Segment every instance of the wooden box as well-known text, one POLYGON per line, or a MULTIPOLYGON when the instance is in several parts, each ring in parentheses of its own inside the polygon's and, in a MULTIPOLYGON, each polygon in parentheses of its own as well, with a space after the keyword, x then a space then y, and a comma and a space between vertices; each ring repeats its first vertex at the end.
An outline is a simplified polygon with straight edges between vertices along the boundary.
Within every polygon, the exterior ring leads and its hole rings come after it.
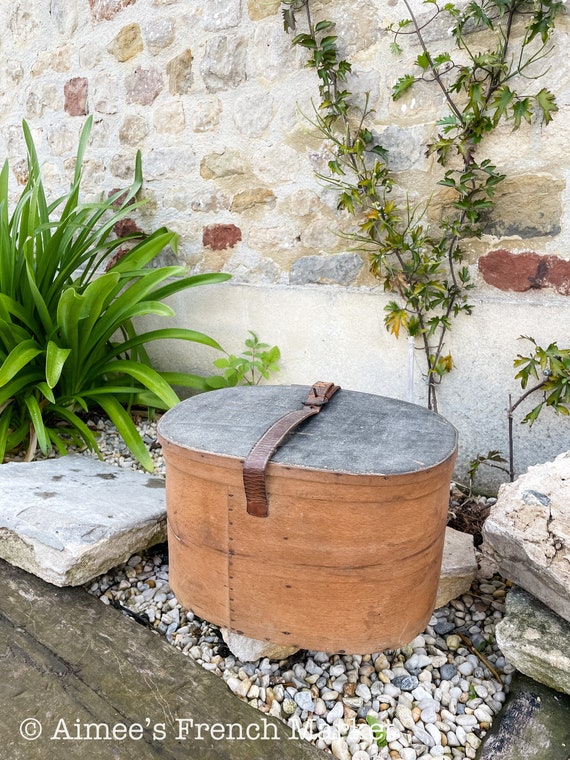
POLYGON ((302 648, 332 652, 369 653, 404 645, 426 627, 432 613, 439 580, 449 498, 449 485, 456 454, 457 430, 443 418, 422 407, 389 398, 339 389, 320 413, 302 423, 274 454, 265 472, 269 514, 263 518, 248 513, 243 481, 243 463, 254 444, 277 419, 291 410, 302 409, 310 386, 256 386, 230 388, 203 394, 184 401, 164 415, 158 429, 165 456, 170 576, 170 584, 181 604, 202 618, 250 637, 302 648))

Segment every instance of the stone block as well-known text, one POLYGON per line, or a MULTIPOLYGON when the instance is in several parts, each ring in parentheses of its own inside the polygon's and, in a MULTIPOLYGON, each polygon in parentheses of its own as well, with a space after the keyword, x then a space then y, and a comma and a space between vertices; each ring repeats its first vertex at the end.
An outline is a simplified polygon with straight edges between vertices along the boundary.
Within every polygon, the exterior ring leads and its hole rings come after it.
POLYGON ((134 0, 89 0, 92 16, 95 21, 110 20, 124 8, 137 2, 134 0))
POLYGON ((275 195, 270 189, 260 187, 256 187, 237 193, 234 197, 231 207, 231 210, 237 213, 241 213, 246 210, 259 206, 267 205, 268 207, 273 208, 276 200, 275 195))
POLYGON ((234 247, 242 238, 241 230, 236 226, 232 224, 213 224, 205 227, 203 231, 203 245, 213 250, 223 250, 234 247))
POLYGON ((161 73, 158 69, 154 68, 145 69, 137 68, 125 79, 126 93, 126 99, 128 103, 135 103, 141 105, 151 105, 163 89, 163 78, 161 73))
POLYGON ((193 82, 192 67, 193 56, 190 49, 186 49, 168 62, 166 67, 169 83, 169 91, 171 95, 185 95, 190 91, 193 82))
POLYGON ((67 114, 71 116, 79 116, 88 114, 87 102, 88 88, 88 80, 83 77, 74 77, 65 83, 64 88, 64 109, 67 114))
POLYGON ((486 282, 504 291, 508 290, 522 292, 550 287, 563 295, 570 295, 570 261, 562 259, 555 255, 544 255, 531 251, 516 253, 503 249, 497 249, 489 252, 478 259, 478 268, 486 282))
POLYGON ((200 67, 203 80, 208 91, 213 92, 235 88, 244 83, 246 79, 246 63, 247 41, 244 37, 220 35, 207 40, 205 51, 200 67))
POLYGON ((530 594, 515 586, 508 594, 506 605, 506 615, 496 628, 497 644, 510 663, 527 676, 556 690, 570 694, 570 623, 560 617, 530 594))
POLYGON ((0 468, 0 557, 5 560, 58 586, 83 584, 128 559, 131 555, 165 539, 166 527, 164 480, 139 472, 120 469, 110 464, 86 457, 70 456, 28 463, 5 463, 0 468))
POLYGON ((448 527, 446 531, 440 578, 435 605, 435 610, 445 605, 449 602, 468 592, 477 572, 477 562, 474 547, 473 536, 448 527))
POLYGON ((242 662, 251 662, 256 661, 262 658, 267 658, 271 660, 281 660, 286 658, 297 652, 298 648, 274 644, 270 642, 254 639, 234 632, 223 627, 220 629, 223 639, 232 653, 242 662))
POLYGON ((295 285, 316 284, 338 284, 349 285, 354 284, 364 265, 361 257, 357 254, 340 253, 332 255, 303 257, 294 262, 291 268, 290 282, 295 285))
POLYGON ((122 28, 113 40, 108 49, 119 62, 125 62, 137 56, 144 49, 140 26, 136 23, 131 23, 122 28))
POLYGON ((513 483, 503 484, 499 490, 498 499, 484 525, 482 551, 496 563, 502 575, 528 591, 566 620, 570 622, 570 451, 550 462, 532 467, 513 483))
POLYGON ((247 6, 248 14, 251 20, 257 21, 272 15, 276 15, 279 11, 280 5, 280 0, 247 0, 247 6))
POLYGON ((562 214, 562 193, 565 188, 565 181, 548 175, 521 175, 514 177, 510 177, 500 184, 496 192, 494 205, 485 218, 484 232, 498 237, 517 236, 523 238, 530 238, 556 235, 560 233, 562 214))

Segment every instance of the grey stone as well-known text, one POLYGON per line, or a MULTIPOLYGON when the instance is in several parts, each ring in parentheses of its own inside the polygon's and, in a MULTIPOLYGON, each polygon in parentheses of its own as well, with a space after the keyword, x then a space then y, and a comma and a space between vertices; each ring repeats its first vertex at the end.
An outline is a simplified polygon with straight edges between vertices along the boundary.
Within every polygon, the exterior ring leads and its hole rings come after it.
POLYGON ((222 637, 230 650, 241 662, 253 662, 263 658, 278 660, 285 659, 298 651, 298 648, 279 645, 266 641, 257 640, 237 633, 225 628, 221 628, 222 637))
POLYGON ((227 0, 209 0, 207 14, 205 14, 204 27, 206 31, 218 31, 236 27, 240 23, 241 17, 241 8, 240 3, 227 2, 227 0))
POLYGON ((244 37, 220 35, 212 38, 206 42, 204 57, 201 62, 200 69, 206 88, 210 93, 237 87, 246 80, 246 61, 247 41, 244 37))
POLYGON ((473 536, 448 527, 446 528, 444 549, 440 577, 435 605, 436 609, 444 606, 450 601, 468 592, 477 573, 477 562, 474 547, 473 536))
POLYGON ((349 285, 354 284, 364 265, 361 257, 357 254, 342 253, 330 255, 307 256, 296 260, 291 267, 290 282, 295 285, 318 284, 332 284, 349 285))
POLYGON ((493 506, 483 528, 483 552, 497 565, 502 576, 508 578, 532 594, 566 620, 570 622, 570 452, 566 452, 550 462, 532 467, 514 483, 505 484, 500 488, 497 501, 493 506))
POLYGON ((409 675, 405 676, 397 676, 393 679, 392 684, 403 691, 412 691, 419 685, 419 681, 417 677, 413 675, 409 675))
POLYGON ((496 626, 497 644, 509 662, 519 670, 537 681, 557 690, 570 694, 570 623, 558 616, 547 607, 522 589, 515 587, 508 593, 505 618, 496 626))
POLYGON ((452 664, 444 664, 440 669, 440 673, 441 679, 447 681, 451 681, 455 675, 456 675, 457 671, 456 667, 452 664))
POLYGON ((5 463, 0 469, 0 557, 58 586, 82 584, 127 560, 132 554, 165 539, 165 501, 164 480, 139 472, 124 470, 90 458, 70 455, 62 458, 26 463, 5 463))
POLYGON ((398 172, 413 169, 424 169, 426 162, 425 154, 426 128, 422 125, 403 128, 396 126, 389 126, 382 133, 379 140, 382 146, 388 150, 389 156, 389 165, 392 170, 398 172))
POLYGON ((511 683, 509 694, 504 708, 494 721, 490 730, 483 739, 479 760, 568 760, 570 743, 570 697, 552 691, 543 685, 516 673, 511 683))

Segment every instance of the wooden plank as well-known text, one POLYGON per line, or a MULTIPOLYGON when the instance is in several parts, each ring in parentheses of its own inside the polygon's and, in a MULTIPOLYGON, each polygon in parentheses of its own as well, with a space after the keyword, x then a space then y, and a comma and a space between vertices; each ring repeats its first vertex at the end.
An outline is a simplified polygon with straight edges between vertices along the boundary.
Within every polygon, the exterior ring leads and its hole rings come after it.
POLYGON ((224 682, 170 646, 159 636, 77 588, 58 588, 0 561, 0 704, 0 744, 2 756, 11 760, 44 760, 53 757, 111 760, 135 757, 139 760, 191 758, 195 760, 314 760, 329 757, 309 744, 290 737, 292 732, 282 723, 255 710, 232 695, 224 682), (21 722, 31 719, 41 722, 43 730, 38 740, 25 740, 20 734, 21 722), (85 724, 100 724, 96 729, 85 724))

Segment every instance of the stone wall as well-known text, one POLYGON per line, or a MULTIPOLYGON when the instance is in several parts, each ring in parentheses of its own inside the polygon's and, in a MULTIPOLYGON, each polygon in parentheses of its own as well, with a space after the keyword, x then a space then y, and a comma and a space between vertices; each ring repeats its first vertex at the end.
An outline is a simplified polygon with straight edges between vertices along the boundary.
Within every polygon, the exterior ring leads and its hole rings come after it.
MULTIPOLYGON (((339 228, 334 194, 320 186, 313 173, 326 168, 327 152, 304 118, 317 94, 314 72, 304 69, 304 51, 292 49, 283 29, 277 0, 16 0, 1 4, 0 153, 10 160, 14 194, 26 177, 21 119, 28 120, 43 161, 46 184, 54 194, 64 191, 70 180, 79 131, 89 113, 95 121, 85 169, 87 197, 95 198, 127 183, 132 174, 136 150, 142 150, 147 205, 134 220, 145 231, 166 224, 180 234, 179 256, 192 271, 223 270, 233 273, 232 283, 188 296, 176 304, 179 322, 202 328, 236 352, 249 327, 283 350, 283 369, 278 382, 308 382, 321 376, 359 390, 407 397, 408 348, 385 334, 382 319, 386 296, 369 273, 365 256, 348 251, 336 232, 339 228)), ((440 391, 442 411, 459 427, 463 443, 460 463, 479 452, 506 446, 504 412, 508 392, 516 393, 512 367, 520 333, 567 345, 570 338, 570 215, 569 207, 570 69, 568 62, 569 18, 561 16, 555 36, 555 51, 545 83, 555 91, 560 109, 549 128, 523 126, 517 133, 502 126, 484 146, 484 152, 508 175, 487 225, 487 236, 469 246, 469 264, 476 282, 474 318, 466 317, 449 338, 457 368, 440 391)), ((370 91, 376 124, 402 185, 417 199, 434 193, 433 214, 445 197, 436 187, 437 168, 422 150, 443 107, 437 92, 425 85, 394 104, 389 97, 391 86, 418 53, 411 46, 401 62, 390 55, 386 24, 405 15, 403 4, 392 0, 323 0, 316 12, 337 22, 337 30, 356 74, 349 86, 354 92, 370 91)), ((529 436, 523 428, 520 467, 560 453, 567 431, 566 420, 546 419, 529 436)), ((176 369, 210 369, 211 355, 182 348, 178 353, 157 352, 157 360, 176 369)), ((423 401, 424 390, 419 366, 415 369, 414 400, 423 401)), ((446 29, 434 29, 434 45, 447 46, 446 29)))

